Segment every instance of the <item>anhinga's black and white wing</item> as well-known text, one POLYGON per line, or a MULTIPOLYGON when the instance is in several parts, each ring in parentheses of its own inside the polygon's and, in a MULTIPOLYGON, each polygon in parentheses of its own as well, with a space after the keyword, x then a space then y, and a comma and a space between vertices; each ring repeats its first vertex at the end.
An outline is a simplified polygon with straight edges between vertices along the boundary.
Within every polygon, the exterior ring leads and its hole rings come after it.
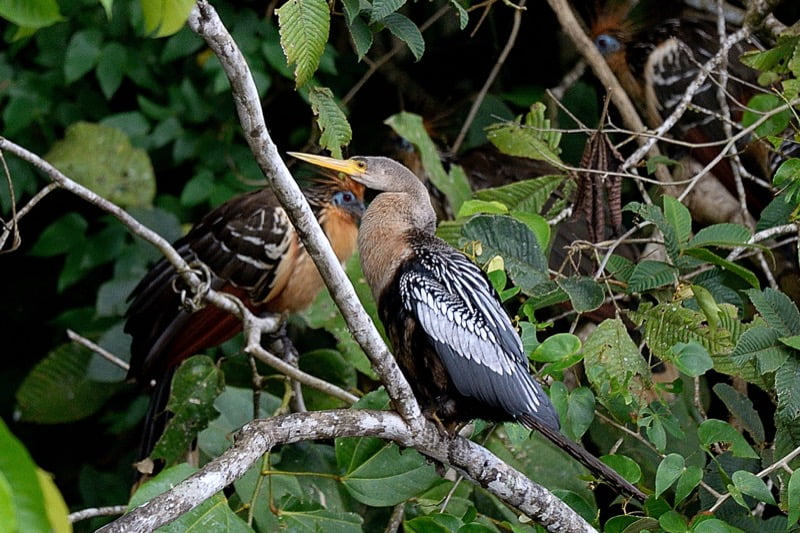
POLYGON ((418 250, 416 266, 403 273, 400 280, 401 299, 406 310, 414 315, 431 341, 458 392, 504 410, 515 418, 535 417, 548 427, 559 428, 558 420, 551 402, 542 389, 530 375, 520 339, 484 273, 462 254, 446 246, 418 250))

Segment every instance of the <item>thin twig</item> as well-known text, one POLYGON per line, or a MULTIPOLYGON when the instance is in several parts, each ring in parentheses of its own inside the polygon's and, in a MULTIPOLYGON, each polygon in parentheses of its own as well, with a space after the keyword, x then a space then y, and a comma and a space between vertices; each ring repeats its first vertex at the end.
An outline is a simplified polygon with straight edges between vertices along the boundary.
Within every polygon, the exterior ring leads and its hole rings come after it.
POLYGON ((129 364, 125 361, 93 342, 70 329, 67 329, 67 334, 70 340, 89 349, 116 366, 126 371, 126 373, 129 369, 129 364))
POLYGON ((127 510, 127 506, 123 505, 117 505, 115 506, 109 506, 83 509, 69 514, 67 518, 70 523, 73 524, 80 521, 96 517, 121 515, 127 510))

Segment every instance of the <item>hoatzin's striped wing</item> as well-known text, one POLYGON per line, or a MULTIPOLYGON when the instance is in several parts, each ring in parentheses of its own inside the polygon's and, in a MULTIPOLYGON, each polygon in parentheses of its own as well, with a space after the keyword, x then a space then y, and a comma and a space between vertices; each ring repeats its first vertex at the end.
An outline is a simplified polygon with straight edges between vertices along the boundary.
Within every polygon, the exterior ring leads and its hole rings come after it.
MULTIPOLYGON (((184 237, 175 243, 176 249, 187 262, 198 260, 208 266, 212 275, 211 288, 234 293, 249 305, 261 304, 266 298, 275 284, 277 266, 290 245, 295 230, 270 190, 262 189, 232 199, 209 213, 184 237)), ((130 375, 140 378, 154 374, 196 352, 226 341, 242 327, 239 320, 213 307, 207 307, 193 314, 181 308, 180 297, 172 286, 177 274, 171 263, 162 258, 133 291, 125 331, 132 335, 130 375)), ((182 285, 178 279, 174 283, 182 285)))
POLYGON ((557 429, 559 424, 552 405, 542 389, 530 375, 520 339, 484 273, 463 255, 443 243, 439 244, 432 240, 427 246, 415 247, 416 257, 415 266, 402 274, 399 286, 404 307, 415 317, 424 330, 445 366, 452 381, 459 393, 504 410, 513 417, 524 421, 525 417, 535 417, 547 426, 557 429))

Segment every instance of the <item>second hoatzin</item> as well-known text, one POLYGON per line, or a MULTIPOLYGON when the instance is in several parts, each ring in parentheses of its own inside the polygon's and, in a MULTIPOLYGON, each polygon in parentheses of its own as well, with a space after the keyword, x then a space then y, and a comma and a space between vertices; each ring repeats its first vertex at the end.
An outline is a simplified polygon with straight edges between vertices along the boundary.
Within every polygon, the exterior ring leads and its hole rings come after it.
POLYGON ((559 420, 550 399, 531 375, 521 341, 485 273, 464 255, 436 236, 436 217, 426 187, 409 169, 393 160, 383 157, 355 157, 344 161, 316 155, 291 153, 295 157, 316 165, 343 173, 369 188, 381 191, 369 205, 359 231, 358 243, 363 272, 378 305, 378 311, 394 349, 398 364, 408 380, 425 415, 452 434, 460 423, 477 418, 493 421, 518 421, 530 429, 536 429, 618 490, 644 500, 643 494, 581 447, 570 441, 559 432, 559 420))
MULTIPOLYGON (((303 309, 311 303, 324 284, 313 262, 306 252, 293 226, 271 189, 265 188, 235 197, 211 211, 185 236, 173 244, 187 263, 201 262, 208 268, 210 288, 237 296, 254 313, 292 313, 303 309)), ((238 318, 214 306, 207 306, 195 311, 184 308, 178 286, 182 283, 175 269, 165 258, 153 266, 132 293, 125 329, 132 337, 129 377, 145 384, 156 382, 146 420, 163 417, 175 367, 187 357, 223 343, 241 331, 242 325, 238 318)), ((314 181, 304 192, 338 259, 344 263, 355 249, 359 222, 364 209, 363 197, 364 187, 348 178, 331 177, 314 181)), ((151 452, 164 424, 147 422, 142 440, 142 459, 151 452)))

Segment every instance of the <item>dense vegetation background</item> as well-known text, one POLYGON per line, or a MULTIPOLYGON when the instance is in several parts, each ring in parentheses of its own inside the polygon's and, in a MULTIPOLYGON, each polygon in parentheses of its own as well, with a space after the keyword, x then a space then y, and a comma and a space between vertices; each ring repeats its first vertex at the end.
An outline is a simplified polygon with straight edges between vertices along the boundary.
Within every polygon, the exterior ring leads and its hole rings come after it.
MULTIPOLYGON (((604 226, 594 248, 575 227, 594 225, 596 219, 573 222, 561 217, 583 178, 565 168, 580 166, 589 131, 575 132, 576 124, 544 92, 559 85, 561 104, 589 129, 600 125, 604 91, 590 72, 560 86, 579 58, 549 6, 538 2, 521 12, 503 2, 477 6, 466 15, 452 2, 336 4, 319 63, 286 65, 274 3, 240 1, 214 3, 253 71, 270 133, 280 150, 308 150, 318 144, 350 154, 387 154, 423 168, 444 199, 442 235, 486 267, 516 320, 537 372, 548 381, 565 430, 652 496, 644 507, 624 503, 605 487, 595 487, 575 462, 513 425, 477 435, 478 441, 562 498, 591 523, 606 530, 781 531, 796 528, 800 507, 800 461, 780 459, 800 448, 800 332, 796 217, 800 161, 788 160, 764 206, 752 210, 757 225, 749 227, 720 220, 704 223, 650 181, 642 183, 655 203, 649 205, 631 178, 622 181, 624 229, 646 222, 622 244, 604 226), (472 121, 466 116, 511 34, 517 39, 472 121), (465 196, 463 185, 514 184, 465 196), (435 145, 444 153, 459 143, 442 164, 427 157, 435 145), (481 178, 486 169, 473 162, 486 158, 495 177, 481 178), (513 181, 499 174, 499 167, 516 169, 513 181), (517 159, 500 159, 488 141, 517 159), (761 251, 766 261, 745 259, 761 251)), ((29 21, 51 15, 32 8, 28 19, 13 18, 15 2, 3 7, 5 48, 0 54, 1 136, 40 155, 172 241, 211 207, 265 182, 242 136, 224 72, 201 38, 180 23, 175 34, 153 39, 147 1, 61 2, 59 20, 36 29, 29 21)), ((0 407, 5 424, 0 437, 4 469, 27 453, 51 478, 70 510, 128 503, 141 420, 147 403, 143 391, 124 380, 125 373, 66 338, 70 329, 126 359, 129 340, 122 332, 126 297, 159 254, 112 218, 64 191, 54 190, 21 219, 19 248, 6 239, 1 263, 0 334, 3 338, 0 407)), ((424 459, 377 440, 341 440, 280 447, 225 496, 237 519, 217 508, 215 527, 335 531, 382 530, 398 508, 407 531, 526 531, 535 529, 482 489, 438 477, 424 459)), ((289 320, 303 369, 366 397, 368 406, 387 406, 376 376, 324 294, 310 311, 289 320)), ((783 113, 756 133, 766 138, 791 140, 796 133, 800 44, 790 33, 778 40, 761 37, 773 54, 752 60, 773 99, 759 104, 759 114, 783 107, 783 113)), ((200 437, 201 460, 222 452, 229 433, 253 416, 250 371, 238 338, 221 347, 227 389, 215 400, 211 426, 200 437)), ((1 469, 0 521, 26 531, 49 529, 41 510, 50 507, 54 528, 66 530, 53 486, 43 481, 47 504, 33 496, 20 499, 19 473, 1 469)), ((9 187, 0 187, 0 205, 4 222, 48 183, 29 164, 5 154, 9 187)), ((278 375, 262 393, 260 417, 285 411, 288 390, 278 375)), ((306 402, 311 410, 342 406, 342 402, 307 389, 306 402)), ((799 20, 795 5, 776 12, 786 25, 799 20)), ((354 260, 348 266, 361 296, 367 295, 354 260)), ((75 530, 93 530, 107 518, 76 522, 75 530)), ((180 465, 162 483, 188 475, 180 465)), ((209 516, 187 515, 183 528, 209 516)), ((614 144, 629 136, 611 131, 614 144)), ((586 17, 593 6, 577 5, 586 17)), ((621 123, 612 105, 611 121, 621 123)), ((632 142, 619 147, 628 156, 632 142)))

